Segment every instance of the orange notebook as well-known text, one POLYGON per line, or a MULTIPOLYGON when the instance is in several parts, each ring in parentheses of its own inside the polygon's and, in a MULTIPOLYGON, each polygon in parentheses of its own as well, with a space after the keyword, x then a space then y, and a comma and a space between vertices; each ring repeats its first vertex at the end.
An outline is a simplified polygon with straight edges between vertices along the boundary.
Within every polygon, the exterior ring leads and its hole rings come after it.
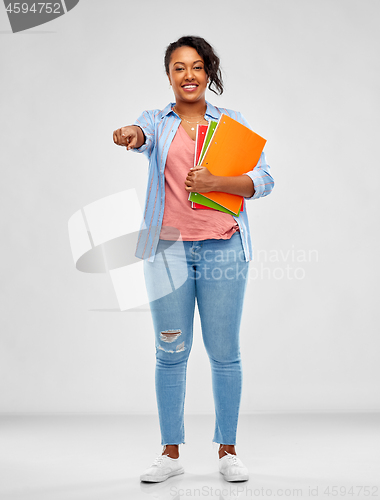
MULTIPOLYGON (((208 128, 208 125, 202 125, 198 124, 197 127, 195 149, 194 162, 194 166, 198 165, 199 160, 206 136, 208 128)), ((192 208, 197 209, 201 209, 218 210, 218 208, 212 206, 204 205, 198 202, 193 202, 192 200, 191 204, 192 208)), ((242 197, 240 212, 244 211, 244 200, 242 197)), ((207 199, 207 203, 210 204, 214 203, 211 200, 207 199)), ((190 194, 189 199, 192 198, 190 194)))
MULTIPOLYGON (((267 141, 256 133, 230 117, 222 113, 216 129, 201 163, 201 166, 207 167, 212 174, 222 176, 238 176, 253 170, 260 158, 262 152, 267 141)), ((236 213, 241 205, 241 196, 228 193, 211 191, 207 193, 199 193, 208 198, 236 213)))

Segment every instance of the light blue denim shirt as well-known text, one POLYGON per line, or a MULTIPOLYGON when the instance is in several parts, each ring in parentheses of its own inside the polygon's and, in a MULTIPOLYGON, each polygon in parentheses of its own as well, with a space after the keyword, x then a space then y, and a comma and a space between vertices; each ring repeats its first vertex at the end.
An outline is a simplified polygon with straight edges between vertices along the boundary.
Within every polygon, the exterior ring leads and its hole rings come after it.
MULTIPOLYGON (((169 148, 181 122, 180 117, 171 109, 176 103, 170 103, 162 110, 145 110, 133 124, 142 128, 146 138, 145 143, 139 148, 131 151, 143 153, 149 158, 149 173, 144 212, 137 243, 135 257, 153 262, 160 234, 164 212, 165 200, 165 182, 164 171, 169 148)), ((253 196, 249 198, 245 197, 245 200, 256 199, 270 194, 275 184, 270 174, 270 166, 266 163, 265 154, 263 153, 254 169, 246 173, 253 181, 255 191, 253 196)), ((240 213, 239 217, 233 216, 238 223, 246 261, 253 260, 251 237, 246 207, 244 207, 244 211, 240 213)), ((205 118, 208 122, 212 119, 218 120, 222 113, 227 115, 249 128, 248 124, 241 113, 228 109, 215 107, 206 101, 207 106, 205 118)))

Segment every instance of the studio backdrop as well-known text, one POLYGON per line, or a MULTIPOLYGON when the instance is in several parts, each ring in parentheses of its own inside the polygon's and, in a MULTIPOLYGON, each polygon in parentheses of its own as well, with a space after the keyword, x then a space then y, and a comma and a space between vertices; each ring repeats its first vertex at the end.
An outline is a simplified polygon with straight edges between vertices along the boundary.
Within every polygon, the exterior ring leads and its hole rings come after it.
MULTIPOLYGON (((206 99, 216 106, 239 110, 255 132, 266 139, 265 151, 276 185, 269 197, 246 202, 254 254, 250 265, 241 329, 243 373, 242 413, 286 411, 380 411, 379 315, 378 298, 379 268, 378 197, 379 73, 378 57, 380 4, 374 0, 290 0, 182 1, 69 0, 50 5, 55 12, 32 13, 32 2, 0 4, 0 95, 2 264, 1 271, 0 364, 0 413, 157 413, 154 389, 155 345, 149 304, 142 299, 144 287, 138 262, 117 253, 121 241, 128 248, 140 226, 148 176, 148 159, 113 144, 112 131, 132 123, 145 109, 162 109, 174 99, 162 62, 166 46, 184 34, 200 35, 211 43, 220 57, 225 87, 222 97, 207 91, 206 99)), ((196 311, 193 346, 188 365, 186 413, 213 413, 210 365, 201 338, 200 319, 196 311)))

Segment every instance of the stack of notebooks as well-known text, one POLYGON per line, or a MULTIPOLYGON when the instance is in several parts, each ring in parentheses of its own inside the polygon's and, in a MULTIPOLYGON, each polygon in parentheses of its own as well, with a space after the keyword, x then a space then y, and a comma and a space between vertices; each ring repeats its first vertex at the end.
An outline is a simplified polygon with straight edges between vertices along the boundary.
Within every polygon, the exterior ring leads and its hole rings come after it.
MULTIPOLYGON (((222 114, 219 121, 210 121, 208 125, 198 125, 195 146, 194 166, 204 166, 214 175, 221 176, 239 176, 254 169, 259 160, 265 145, 266 140, 227 115, 222 114)), ((244 197, 228 193, 212 191, 207 193, 199 193, 191 192, 188 199, 192 204, 192 208, 199 209, 212 209, 238 216, 244 208, 244 197)))

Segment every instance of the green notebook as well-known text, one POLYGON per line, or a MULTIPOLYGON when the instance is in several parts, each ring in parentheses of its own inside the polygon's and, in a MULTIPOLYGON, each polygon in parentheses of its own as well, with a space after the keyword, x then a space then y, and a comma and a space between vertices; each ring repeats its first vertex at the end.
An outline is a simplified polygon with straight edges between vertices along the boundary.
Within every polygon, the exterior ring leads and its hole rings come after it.
POLYGON ((204 196, 199 193, 193 192, 190 193, 191 197, 191 201, 215 209, 232 215, 239 216, 241 208, 241 204, 238 213, 235 213, 210 199, 204 196))

